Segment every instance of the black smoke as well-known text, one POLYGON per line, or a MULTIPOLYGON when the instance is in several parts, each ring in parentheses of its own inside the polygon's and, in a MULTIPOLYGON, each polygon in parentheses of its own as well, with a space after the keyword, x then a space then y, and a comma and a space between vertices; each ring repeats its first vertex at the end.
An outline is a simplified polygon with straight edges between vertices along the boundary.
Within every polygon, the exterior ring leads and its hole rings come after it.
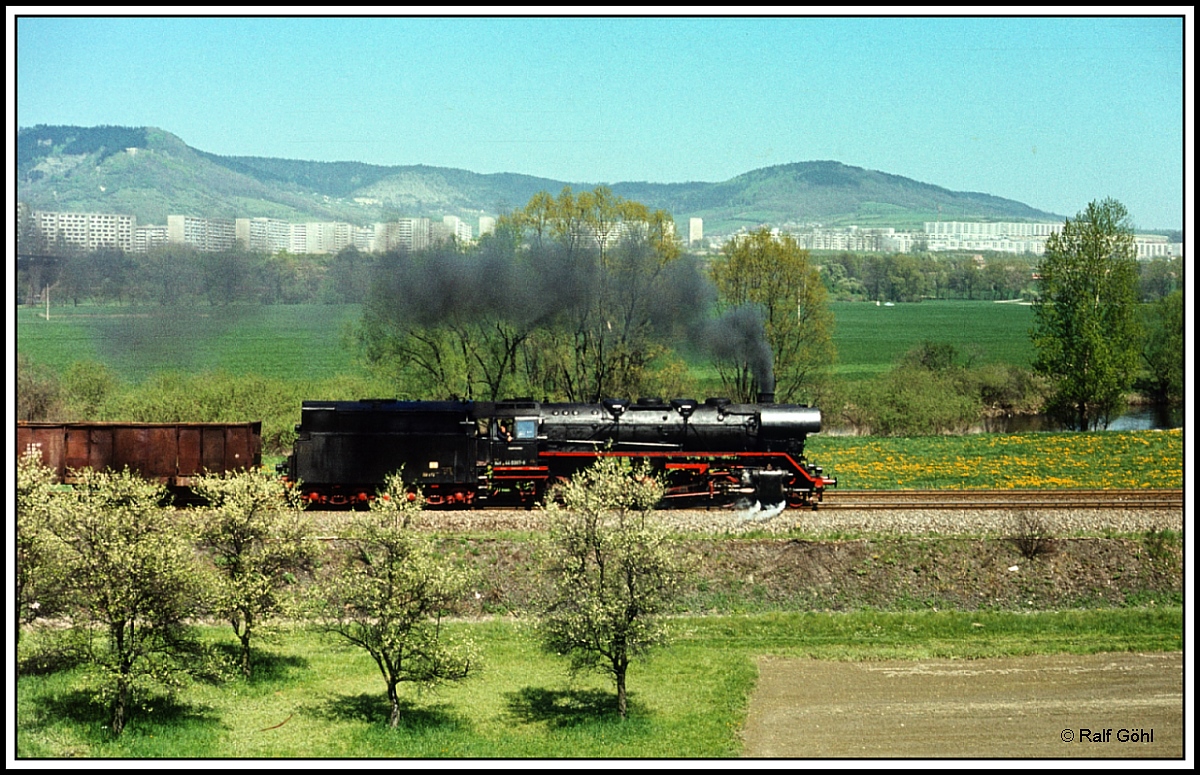
POLYGON ((522 249, 497 241, 485 242, 478 252, 462 252, 449 246, 422 251, 390 253, 381 261, 379 274, 370 302, 376 311, 401 324, 428 327, 485 320, 498 320, 521 327, 535 326, 550 321, 558 314, 583 307, 594 297, 598 287, 598 269, 594 262, 576 253, 555 249, 522 249))
POLYGON ((773 370, 773 353, 767 340, 765 326, 766 312, 761 304, 747 303, 729 309, 705 328, 705 339, 709 350, 715 358, 723 360, 744 360, 749 366, 761 393, 773 393, 776 387, 773 370))
POLYGON ((716 289, 699 262, 685 256, 663 266, 647 244, 630 239, 610 250, 602 263, 596 251, 549 243, 524 247, 502 233, 484 240, 476 251, 464 252, 448 245, 418 252, 389 254, 382 259, 371 302, 375 312, 403 326, 429 327, 497 320, 522 328, 556 324, 564 314, 578 318, 602 297, 610 317, 598 324, 610 328, 636 318, 664 341, 686 342, 693 350, 717 359, 748 363, 761 392, 774 391, 773 356, 765 334, 765 309, 759 304, 743 304, 719 314, 716 289))

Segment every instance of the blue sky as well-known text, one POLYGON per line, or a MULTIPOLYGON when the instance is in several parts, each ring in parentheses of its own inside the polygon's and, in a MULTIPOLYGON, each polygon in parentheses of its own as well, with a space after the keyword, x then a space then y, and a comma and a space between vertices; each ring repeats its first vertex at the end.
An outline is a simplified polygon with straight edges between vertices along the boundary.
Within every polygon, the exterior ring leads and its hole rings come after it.
POLYGON ((1072 217, 1091 200, 1111 196, 1123 201, 1139 228, 1180 228, 1184 220, 1184 21, 1180 18, 287 18, 61 18, 17 19, 15 121, 10 87, 10 127, 43 124, 158 126, 194 147, 219 154, 444 166, 480 172, 516 172, 576 183, 720 181, 763 166, 826 159, 909 177, 955 190, 985 192, 1072 217))

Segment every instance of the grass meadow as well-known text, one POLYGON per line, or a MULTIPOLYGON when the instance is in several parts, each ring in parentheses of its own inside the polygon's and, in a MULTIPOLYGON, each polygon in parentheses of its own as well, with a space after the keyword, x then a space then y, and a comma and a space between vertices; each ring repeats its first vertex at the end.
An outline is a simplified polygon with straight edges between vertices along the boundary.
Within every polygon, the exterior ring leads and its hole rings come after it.
POLYGON ((824 468, 827 475, 839 477, 839 484, 854 489, 1067 489, 1182 488, 1184 440, 1182 428, 1163 431, 1143 431, 1070 433, 990 434, 904 438, 814 435, 806 443, 806 455, 824 468))
MULTIPOLYGON (((570 678, 562 661, 540 651, 529 626, 519 621, 460 622, 452 627, 478 644, 484 659, 475 678, 427 693, 403 686, 404 714, 399 729, 389 730, 383 682, 369 656, 306 627, 284 630, 257 654, 256 678, 189 686, 172 697, 143 696, 122 736, 115 738, 107 731, 105 711, 86 690, 87 676, 80 667, 22 674, 16 700, 16 755, 21 758, 715 758, 741 755, 740 737, 757 674, 756 658, 767 655, 835 660, 920 659, 1117 651, 1172 651, 1182 649, 1182 610, 1176 607, 1024 613, 991 611, 795 613, 677 619, 673 626, 673 643, 630 666, 630 718, 619 721, 612 682, 591 674, 570 678)), ((224 628, 210 627, 204 635, 219 648, 232 650, 233 636, 224 628)), ((39 647, 32 633, 22 639, 22 649, 39 647)))
POLYGON ((989 363, 1008 363, 1024 368, 1030 367, 1035 354, 1028 333, 1034 321, 1032 307, 1019 304, 975 301, 932 301, 915 304, 898 304, 891 306, 846 302, 831 304, 835 319, 834 340, 838 356, 834 369, 834 376, 849 380, 866 379, 886 372, 906 353, 926 341, 952 344, 964 358, 972 358, 974 366, 989 363))
POLYGON ((346 329, 357 322, 362 308, 357 305, 312 305, 136 307, 110 306, 52 307, 49 322, 38 309, 22 307, 17 312, 17 351, 60 372, 76 361, 96 361, 110 368, 122 381, 140 382, 158 373, 170 371, 193 373, 222 371, 235 375, 254 375, 270 379, 316 381, 345 376, 360 376, 363 372, 345 338, 346 329))

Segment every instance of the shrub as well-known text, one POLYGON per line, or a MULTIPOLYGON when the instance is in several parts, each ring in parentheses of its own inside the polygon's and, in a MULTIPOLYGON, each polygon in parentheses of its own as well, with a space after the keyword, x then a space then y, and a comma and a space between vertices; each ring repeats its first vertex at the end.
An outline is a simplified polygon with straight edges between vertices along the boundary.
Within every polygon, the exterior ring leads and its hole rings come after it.
POLYGON ((199 512, 201 544, 213 558, 216 569, 216 611, 230 623, 241 644, 240 668, 247 678, 252 674, 250 652, 252 635, 264 621, 287 610, 285 589, 296 580, 295 574, 310 570, 316 562, 317 547, 308 538, 310 521, 302 512, 302 501, 298 490, 286 488, 275 475, 260 470, 202 477, 192 488, 210 504, 199 512))
POLYGON ((177 686, 180 678, 204 665, 197 659, 198 649, 185 622, 199 611, 206 592, 191 542, 172 511, 159 507, 166 491, 129 473, 99 473, 83 468, 56 523, 55 532, 65 549, 63 558, 76 615, 73 624, 78 630, 104 633, 107 647, 90 651, 91 665, 99 675, 99 694, 109 705, 111 732, 119 734, 124 730, 135 687, 177 686))
POLYGON ((66 575, 62 561, 62 547, 52 530, 60 511, 64 495, 54 487, 54 471, 43 465, 36 453, 20 457, 17 470, 15 552, 16 633, 19 645, 21 625, 59 612, 66 583, 66 575))
POLYGON ((49 368, 40 364, 36 364, 23 354, 18 353, 16 365, 17 377, 17 394, 16 419, 23 421, 40 421, 57 420, 62 411, 62 391, 57 375, 49 368))
POLYGON ((1027 560, 1033 560, 1043 555, 1054 553, 1057 549, 1056 541, 1051 531, 1042 518, 1036 514, 1025 510, 1015 512, 1013 519, 1013 534, 1009 540, 1027 560))
POLYGON ((933 435, 963 431, 980 418, 980 407, 976 399, 962 393, 960 383, 954 374, 932 372, 925 369, 900 366, 881 378, 858 386, 851 392, 852 418, 861 429, 865 428, 877 435, 933 435))
POLYGON ((62 384, 71 415, 83 420, 90 420, 95 418, 99 409, 107 399, 118 388, 118 382, 112 371, 102 364, 92 361, 80 361, 72 364, 63 375, 62 384))

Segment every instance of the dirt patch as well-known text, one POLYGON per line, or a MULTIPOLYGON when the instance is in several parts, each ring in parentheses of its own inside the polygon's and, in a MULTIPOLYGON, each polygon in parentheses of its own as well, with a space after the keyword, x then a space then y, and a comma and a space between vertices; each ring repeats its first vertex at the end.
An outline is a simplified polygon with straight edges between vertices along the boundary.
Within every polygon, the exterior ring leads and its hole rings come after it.
POLYGON ((967 660, 845 662, 771 658, 759 660, 760 680, 751 701, 744 738, 745 756, 775 758, 1183 758, 1183 654, 1174 653, 1040 656, 967 660))

